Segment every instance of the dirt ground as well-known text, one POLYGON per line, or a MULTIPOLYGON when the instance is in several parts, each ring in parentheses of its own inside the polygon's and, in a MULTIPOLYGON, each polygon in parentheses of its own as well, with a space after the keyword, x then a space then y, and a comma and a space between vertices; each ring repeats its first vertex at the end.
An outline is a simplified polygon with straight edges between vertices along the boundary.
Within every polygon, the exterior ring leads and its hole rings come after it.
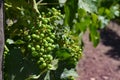
POLYGON ((111 21, 107 27, 106 29, 101 31, 101 39, 99 45, 95 48, 93 47, 91 42, 89 42, 88 37, 88 32, 84 35, 83 40, 85 45, 84 50, 84 57, 80 60, 78 65, 77 67, 77 71, 79 75, 79 78, 76 80, 120 80, 120 25, 114 21, 111 21))

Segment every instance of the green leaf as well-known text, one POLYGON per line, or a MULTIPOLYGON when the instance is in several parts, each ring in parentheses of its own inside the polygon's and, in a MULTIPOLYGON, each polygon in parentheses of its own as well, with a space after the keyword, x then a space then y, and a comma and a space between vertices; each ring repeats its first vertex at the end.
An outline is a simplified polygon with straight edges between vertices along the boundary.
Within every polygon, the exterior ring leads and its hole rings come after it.
POLYGON ((78 77, 78 75, 76 71, 75 72, 75 68, 74 70, 73 68, 69 70, 65 69, 64 70, 62 74, 61 75, 61 79, 65 79, 71 76, 76 77, 74 78, 78 77))
POLYGON ((93 13, 92 16, 93 23, 96 23, 98 20, 98 16, 97 15, 93 13))
POLYGON ((76 23, 74 26, 74 28, 76 32, 76 33, 85 32, 89 25, 90 25, 91 19, 90 21, 89 17, 85 18, 87 19, 81 18, 81 21, 76 23))
POLYGON ((91 0, 79 0, 78 4, 78 8, 81 8, 88 12, 92 13, 93 12, 97 12, 97 6, 95 6, 94 2, 91 0))
POLYGON ((12 39, 8 39, 5 41, 9 44, 14 44, 14 41, 12 39))
POLYGON ((24 44, 25 42, 21 40, 17 40, 16 42, 15 40, 15 44, 24 44))
POLYGON ((87 14, 85 10, 81 8, 79 9, 78 10, 78 16, 79 18, 83 17, 87 14))
POLYGON ((63 60, 67 59, 71 57, 70 53, 65 49, 61 49, 56 52, 56 56, 60 58, 62 60, 63 60))
POLYGON ((110 19, 107 19, 103 16, 98 16, 98 20, 100 21, 100 28, 102 29, 108 24, 109 20, 110 19))
POLYGON ((64 24, 67 26, 72 26, 73 24, 73 20, 75 17, 75 13, 77 12, 78 6, 78 0, 67 0, 65 6, 64 7, 65 13, 65 17, 64 24))
POLYGON ((99 42, 100 36, 99 31, 98 33, 97 29, 95 25, 91 25, 90 28, 90 39, 93 43, 93 46, 96 47, 97 46, 99 42))
POLYGON ((58 67, 58 59, 54 59, 53 61, 52 59, 51 65, 52 63, 52 68, 51 66, 50 70, 56 70, 58 67))

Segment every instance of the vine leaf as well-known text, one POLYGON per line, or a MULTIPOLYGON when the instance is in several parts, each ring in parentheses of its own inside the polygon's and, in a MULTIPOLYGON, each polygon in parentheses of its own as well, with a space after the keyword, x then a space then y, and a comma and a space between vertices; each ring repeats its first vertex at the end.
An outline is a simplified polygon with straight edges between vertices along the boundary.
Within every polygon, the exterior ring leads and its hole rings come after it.
POLYGON ((58 59, 55 59, 51 62, 52 66, 50 69, 51 70, 56 70, 58 67, 58 59))
POLYGON ((81 8, 87 11, 88 12, 92 13, 93 12, 97 12, 97 6, 95 6, 94 2, 91 0, 79 0, 78 4, 78 8, 81 8))
POLYGON ((72 26, 73 24, 73 20, 75 17, 76 11, 77 13, 78 5, 78 0, 67 0, 64 7, 65 13, 65 21, 64 22, 66 26, 72 26))
POLYGON ((5 41, 9 44, 14 44, 14 41, 11 39, 7 39, 7 41, 5 41))
POLYGON ((69 70, 65 68, 62 74, 61 75, 61 79, 63 79, 67 78, 71 76, 76 77, 78 77, 78 75, 76 71, 75 72, 75 68, 74 70, 73 68, 69 70))

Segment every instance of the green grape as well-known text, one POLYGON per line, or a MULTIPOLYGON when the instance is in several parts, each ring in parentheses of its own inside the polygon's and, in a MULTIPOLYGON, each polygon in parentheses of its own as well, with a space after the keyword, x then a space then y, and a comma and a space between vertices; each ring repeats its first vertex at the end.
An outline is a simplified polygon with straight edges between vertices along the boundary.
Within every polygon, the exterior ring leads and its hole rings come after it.
POLYGON ((31 50, 34 51, 35 51, 35 47, 31 47, 31 50))
POLYGON ((44 62, 43 64, 42 62, 42 67, 46 67, 47 64, 44 62))
POLYGON ((53 34, 49 37, 54 38, 55 38, 55 35, 53 34))
POLYGON ((38 39, 40 39, 39 35, 36 35, 36 39, 40 40, 38 39))
POLYGON ((46 39, 43 39, 43 42, 46 43, 47 43, 46 39))
POLYGON ((38 45, 36 45, 36 49, 39 50, 40 50, 40 46, 38 45))
POLYGON ((30 40, 31 38, 30 34, 29 36, 28 34, 27 39, 30 40))
POLYGON ((50 60, 54 59, 53 58, 53 56, 51 55, 47 55, 47 58, 50 60))
POLYGON ((48 69, 50 69, 54 66, 51 64, 49 64, 47 65, 48 69))
POLYGON ((42 33, 41 32, 40 37, 44 37, 44 34, 42 33))
POLYGON ((48 42, 43 45, 46 47, 48 47, 48 42))
POLYGON ((29 44, 28 47, 29 48, 33 47, 29 44))
POLYGON ((50 51, 53 49, 50 47, 48 47, 47 50, 50 51))
POLYGON ((44 48, 41 48, 40 51, 43 52, 45 51, 44 48))
POLYGON ((36 34, 32 34, 32 37, 35 38, 36 38, 36 34))
POLYGON ((40 62, 44 62, 44 58, 42 57, 40 57, 39 60, 40 62))
POLYGON ((38 56, 38 54, 35 50, 34 52, 33 50, 32 55, 34 57, 38 56))

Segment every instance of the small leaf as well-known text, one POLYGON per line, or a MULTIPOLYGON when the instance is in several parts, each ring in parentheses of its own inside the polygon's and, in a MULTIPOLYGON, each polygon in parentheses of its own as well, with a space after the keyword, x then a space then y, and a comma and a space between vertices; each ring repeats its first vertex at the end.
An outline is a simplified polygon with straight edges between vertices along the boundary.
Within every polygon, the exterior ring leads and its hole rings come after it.
POLYGON ((7 39, 7 41, 5 41, 9 44, 14 44, 14 41, 11 39, 7 39))
POLYGON ((61 49, 56 52, 57 57, 58 57, 63 60, 67 59, 71 57, 70 53, 66 50, 65 49, 61 49))
POLYGON ((63 79, 67 78, 71 76, 76 77, 74 78, 78 77, 78 75, 76 71, 75 72, 75 68, 74 70, 73 68, 69 70, 65 69, 64 70, 62 74, 61 75, 61 79, 63 79))
POLYGON ((93 2, 90 0, 79 0, 78 5, 78 7, 83 9, 87 11, 88 12, 92 13, 93 12, 97 12, 97 6, 95 6, 94 2, 93 2))
POLYGON ((53 61, 52 59, 51 65, 52 63, 52 68, 51 66, 50 70, 56 70, 58 67, 58 59, 54 59, 53 61))
POLYGON ((94 23, 96 23, 98 19, 98 16, 97 15, 93 13, 92 15, 92 19, 94 23))
POLYGON ((17 40, 16 42, 15 40, 15 44, 24 44, 25 42, 21 40, 17 40))
POLYGON ((72 26, 73 24, 73 20, 75 17, 76 11, 77 13, 78 5, 78 0, 67 0, 64 7, 65 13, 65 18, 64 22, 65 26, 72 26))

